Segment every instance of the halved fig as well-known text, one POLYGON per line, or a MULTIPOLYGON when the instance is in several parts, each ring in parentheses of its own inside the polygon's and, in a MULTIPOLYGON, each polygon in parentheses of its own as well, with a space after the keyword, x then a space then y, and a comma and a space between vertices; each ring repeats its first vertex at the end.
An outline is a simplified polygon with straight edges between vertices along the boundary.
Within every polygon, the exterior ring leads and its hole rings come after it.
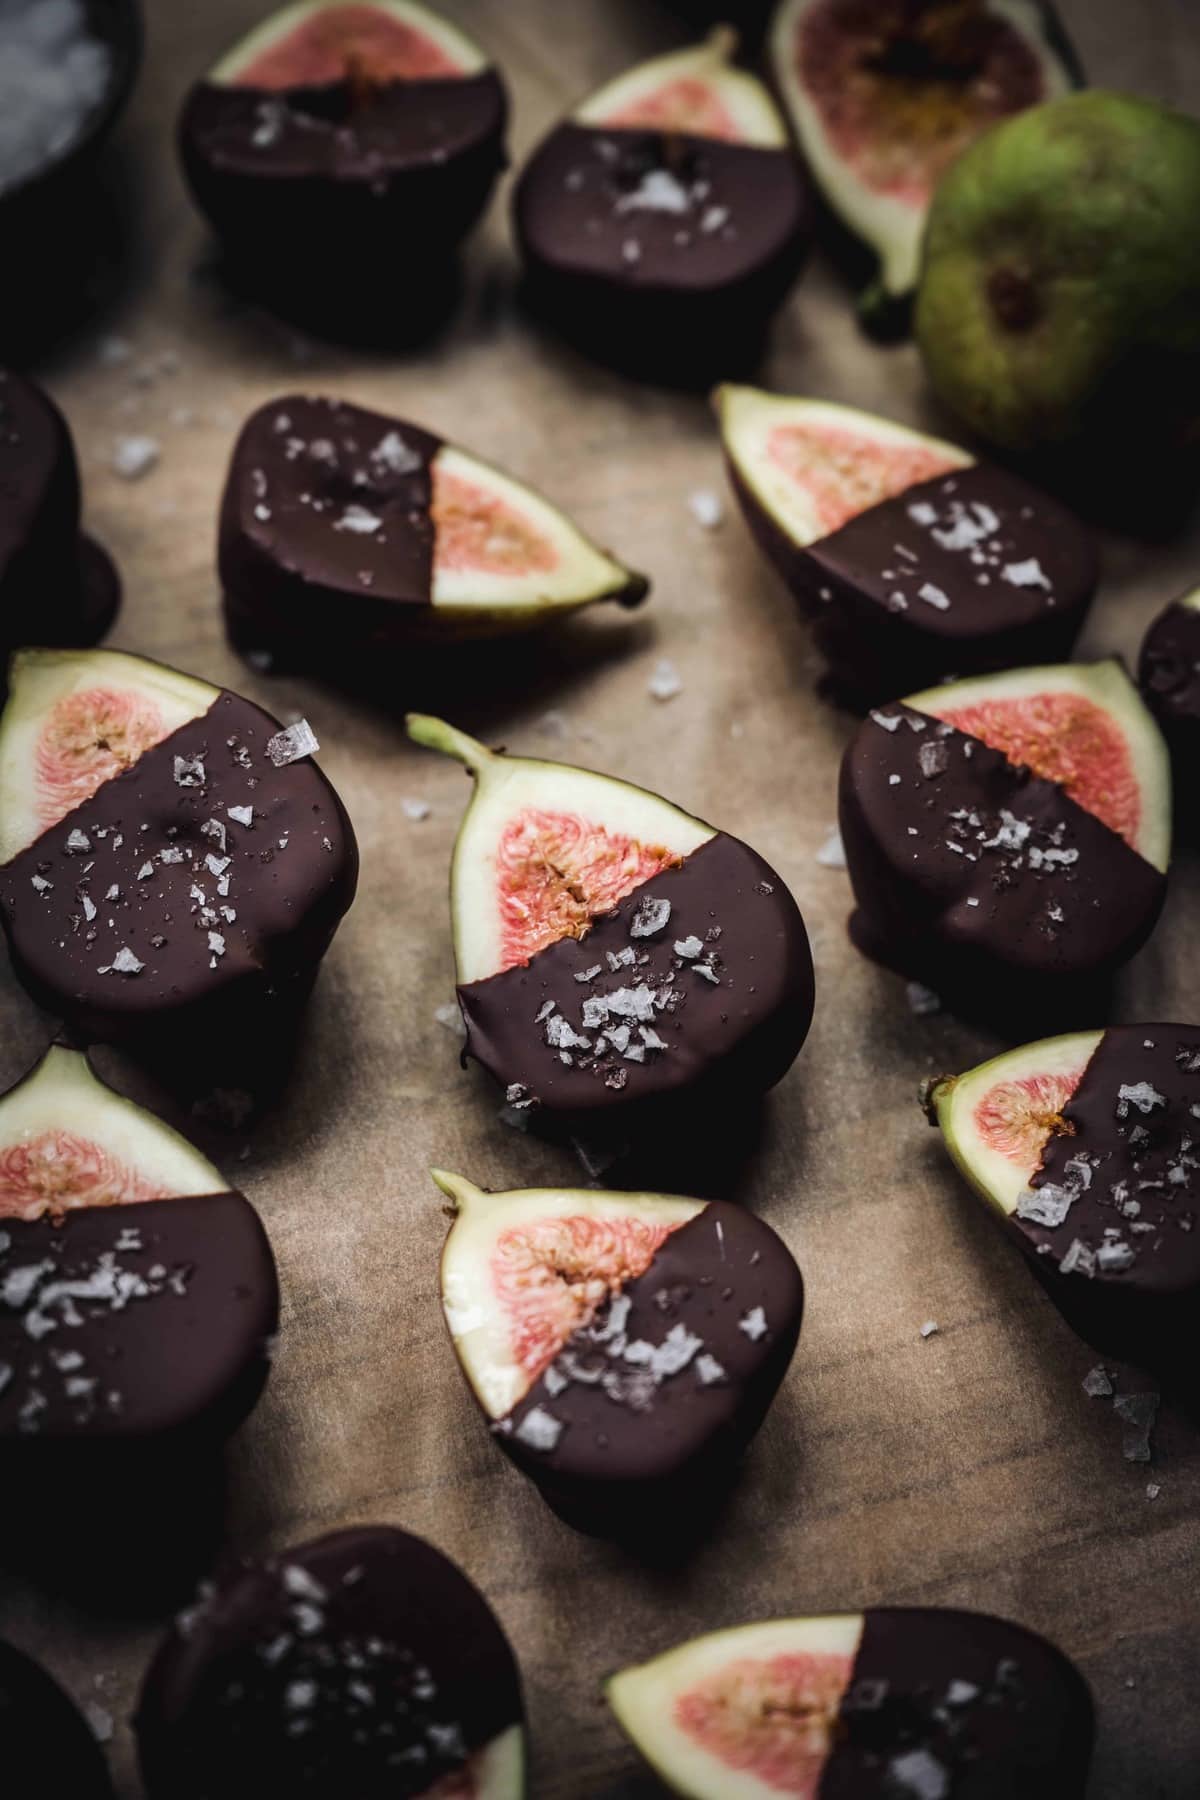
POLYGON ((0 1640, 0 1734, 6 1765, 17 1783, 12 1800, 23 1800, 21 1789, 72 1796, 72 1800, 112 1800, 113 1790, 104 1756, 96 1737, 74 1702, 43 1668, 10 1644, 0 1640), (36 1770, 34 1790, 27 1788, 25 1776, 36 1770))
POLYGON ((419 1537, 384 1526, 364 1526, 323 1536, 260 1562, 246 1562, 211 1583, 166 1636, 146 1676, 135 1720, 142 1774, 150 1800, 258 1800, 271 1792, 330 1800, 520 1800, 525 1793, 523 1708, 518 1667, 503 1630, 484 1598, 456 1565, 419 1537))
POLYGON ((9 700, 0 721, 0 912, 18 973, 37 999, 88 1036, 174 1044, 174 1054, 219 1052, 246 1030, 258 1033, 306 990, 356 887, 357 855, 352 829, 336 794, 308 757, 317 743, 306 723, 281 730, 276 720, 248 700, 138 657, 112 652, 26 650, 12 659, 9 700))
POLYGON ((873 311, 909 297, 915 287, 922 234, 931 196, 943 171, 960 152, 997 121, 1076 87, 1082 78, 1077 60, 1045 0, 795 0, 783 0, 772 23, 768 45, 773 77, 810 170, 831 210, 879 259, 878 279, 863 304, 873 311))
POLYGON ((863 1613, 778 1619, 717 1631, 619 1673, 607 1683, 606 1694, 620 1724, 672 1792, 699 1800, 767 1800, 782 1793, 803 1800, 836 1795, 923 1800, 977 1800, 1020 1792, 1036 1800, 1082 1800, 1091 1754, 1094 1716, 1088 1687, 1072 1663, 1047 1641, 1019 1626, 983 1613, 928 1608, 872 1608, 863 1613))
POLYGON ((228 627, 237 645, 328 666, 330 660, 392 650, 416 640, 454 640, 520 631, 609 598, 631 607, 645 597, 649 583, 606 555, 544 497, 492 466, 415 425, 339 401, 289 396, 261 408, 246 422, 234 450, 221 509, 219 559, 228 627))
POLYGON ((959 1169, 1006 1223, 1012 1235, 1054 1285, 1086 1288, 1089 1305, 1117 1324, 1149 1319, 1158 1328, 1168 1314, 1195 1315, 1200 1285, 1200 1026, 1155 1023, 1079 1033, 1021 1046, 957 1077, 942 1077, 929 1088, 929 1108, 959 1169))
POLYGON ((779 876, 749 847, 636 786, 566 765, 505 756, 436 719, 410 714, 407 727, 414 740, 463 761, 477 784, 456 844, 451 883, 451 911, 466 1048, 506 1089, 510 1103, 569 1117, 646 1104, 701 1087, 719 1097, 764 1091, 782 1077, 802 1046, 813 1012, 813 975, 808 940, 799 911, 779 876))
POLYGON ((687 1491, 694 1502, 701 1480, 723 1473, 756 1431, 793 1357, 804 1303, 800 1272, 786 1246, 771 1228, 736 1205, 652 1194, 570 1189, 484 1193, 463 1177, 434 1169, 434 1180, 454 1204, 455 1218, 442 1256, 441 1279, 444 1314, 464 1372, 503 1449, 551 1496, 581 1505, 599 1529, 621 1527, 687 1491))
POLYGON ((1069 652, 1097 582, 1097 557, 1091 534, 1055 501, 997 465, 977 462, 959 447, 866 413, 819 400, 785 397, 728 385, 718 390, 717 403, 729 475, 750 529, 810 620, 840 689, 872 701, 908 682, 1055 659, 1069 652))
POLYGON ((255 1211, 202 1155, 160 1120, 102 1084, 78 1051, 54 1046, 31 1073, 0 1099, 0 1440, 38 1452, 52 1445, 126 1450, 209 1442, 233 1429, 255 1401, 266 1377, 270 1342, 278 1321, 278 1286, 271 1249, 255 1211))
POLYGON ((1074 985, 1109 974, 1141 947, 1162 907, 1170 848, 1170 772, 1162 737, 1121 665, 1115 660, 1093 664, 1037 667, 942 685, 872 712, 846 751, 840 781, 840 829, 857 906, 850 933, 864 952, 929 981, 943 995, 990 1008, 995 1000, 1064 1001, 1074 985))
POLYGON ((543 140, 521 173, 514 200, 515 227, 533 302, 556 327, 599 356, 642 374, 670 376, 745 363, 798 273, 808 246, 811 219, 807 189, 776 106, 758 79, 732 66, 736 35, 721 26, 700 46, 652 59, 601 87, 543 140))
POLYGON ((74 445, 65 419, 40 387, 10 371, 0 369, 0 656, 31 640, 46 644, 90 644, 102 637, 112 624, 120 603, 120 581, 108 553, 80 530, 80 478, 74 445))
POLYGON ((449 255, 482 211, 505 161, 506 92, 498 72, 478 45, 437 13, 413 0, 309 0, 276 13, 236 46, 188 92, 178 128, 183 167, 197 203, 231 254, 280 285, 327 289, 342 299, 348 316, 371 303, 370 284, 384 282, 393 307, 431 278, 430 263, 449 255))
POLYGON ((1197 794, 1194 772, 1200 765, 1200 586, 1170 604, 1151 624, 1142 642, 1138 673, 1142 695, 1158 721, 1170 749, 1177 777, 1175 792, 1181 822, 1193 835, 1200 820, 1200 798, 1197 794))

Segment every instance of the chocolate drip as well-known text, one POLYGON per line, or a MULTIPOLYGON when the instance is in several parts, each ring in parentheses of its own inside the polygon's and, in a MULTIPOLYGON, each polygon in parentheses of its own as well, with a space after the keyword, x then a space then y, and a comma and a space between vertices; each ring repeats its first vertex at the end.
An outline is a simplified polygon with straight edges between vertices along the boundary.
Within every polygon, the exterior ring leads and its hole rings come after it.
POLYGON ((960 1800, 1011 1800, 1017 1793, 1031 1800, 1083 1800, 1094 1730, 1091 1698, 1079 1671, 1048 1642, 1021 1627, 984 1614, 944 1609, 880 1608, 867 1611, 850 1681, 840 1707, 837 1741, 817 1787, 820 1800, 875 1800, 889 1794, 938 1793, 960 1800))
POLYGON ((793 1355, 801 1324, 803 1289, 799 1268, 772 1228, 734 1204, 714 1202, 664 1239, 647 1271, 629 1281, 589 1325, 575 1332, 519 1404, 495 1429, 506 1452, 540 1485, 590 1498, 602 1509, 607 1498, 625 1505, 665 1484, 694 1479, 739 1453, 759 1426, 793 1355))
POLYGON ((338 401, 288 396, 256 411, 244 426, 234 450, 221 508, 218 557, 229 622, 236 638, 284 649, 291 643, 328 643, 333 631, 339 648, 389 643, 412 630, 411 611, 431 604, 435 531, 431 512, 433 463, 441 440, 414 425, 338 401))
POLYGON ((0 869, 0 910, 18 971, 37 999, 85 1033, 112 1040, 166 1025, 180 1043, 218 1027, 230 1031, 235 1016, 257 1025, 287 993, 308 983, 356 889, 358 858, 352 828, 333 787, 307 757, 278 767, 267 750, 278 723, 253 703, 224 691, 203 716, 179 728, 0 869), (249 825, 232 816, 252 809, 249 825))
POLYGON ((179 1620, 149 1670, 136 1721, 143 1774, 152 1800, 260 1800, 268 1792, 326 1800, 401 1800, 426 1793, 523 1717, 518 1671, 504 1634, 484 1599, 460 1571, 433 1547, 399 1530, 366 1527, 328 1535, 228 1577, 179 1620))
POLYGON ((270 1339, 277 1326, 278 1288, 273 1256, 258 1215, 239 1192, 69 1210, 59 1219, 0 1219, 0 1438, 14 1451, 71 1444, 147 1446, 154 1438, 213 1440, 233 1429, 253 1403, 267 1374, 270 1339))
POLYGON ((614 911, 595 920, 583 939, 564 939, 534 955, 528 963, 458 988, 467 1028, 466 1054, 475 1058, 507 1089, 511 1102, 569 1115, 652 1101, 710 1082, 715 1105, 746 1091, 761 1092, 778 1081, 799 1052, 812 1017, 813 969, 803 920, 781 878, 748 845, 720 832, 674 868, 637 887, 614 911))
POLYGON ((964 989, 1024 978, 1058 981, 1109 972, 1132 955, 1149 934, 1164 901, 1165 877, 1112 829, 1072 800, 1059 784, 1042 779, 972 736, 898 702, 867 718, 846 752, 840 778, 840 824, 857 906, 851 929, 861 947, 912 972, 927 969, 935 983, 946 977, 964 989))

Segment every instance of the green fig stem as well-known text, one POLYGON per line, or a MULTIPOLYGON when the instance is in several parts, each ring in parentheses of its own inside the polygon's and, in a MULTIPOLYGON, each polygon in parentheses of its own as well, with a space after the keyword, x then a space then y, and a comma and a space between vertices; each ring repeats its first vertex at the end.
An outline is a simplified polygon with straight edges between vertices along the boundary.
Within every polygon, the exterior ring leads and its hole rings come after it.
POLYGON ((406 729, 411 739, 424 746, 452 757, 464 764, 471 773, 478 777, 495 760, 495 754, 470 736, 438 718, 423 714, 413 713, 406 716, 406 729))
POLYGON ((729 23, 719 23, 714 26, 708 34, 705 41, 715 60, 726 64, 732 62, 738 50, 740 41, 738 31, 729 23))
POLYGON ((466 1178, 455 1173, 437 1168, 431 1168, 430 1173, 435 1184, 453 1203, 456 1211, 460 1211, 472 1202, 483 1198, 483 1191, 466 1178))

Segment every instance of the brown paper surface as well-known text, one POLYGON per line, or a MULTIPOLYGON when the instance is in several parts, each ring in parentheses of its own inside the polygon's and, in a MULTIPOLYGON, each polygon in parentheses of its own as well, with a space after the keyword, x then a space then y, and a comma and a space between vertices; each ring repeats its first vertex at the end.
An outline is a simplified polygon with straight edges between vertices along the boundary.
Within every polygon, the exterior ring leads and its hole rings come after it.
MULTIPOLYGON (((846 943, 847 880, 814 859, 833 822, 836 762, 853 723, 814 696, 817 664, 791 606, 732 510, 705 532, 686 505, 696 488, 725 492, 715 431, 705 403, 617 380, 536 335, 516 312, 503 196, 470 247, 468 295, 441 340, 417 355, 361 355, 312 341, 232 300, 208 272, 212 247, 174 168, 172 123, 187 82, 263 11, 254 0, 150 1, 148 64, 118 140, 137 244, 124 292, 110 313, 38 371, 69 414, 81 450, 89 522, 121 562, 128 597, 112 643, 156 656, 312 722, 361 841, 363 884, 319 979, 295 1074, 279 1108, 216 1152, 267 1221, 284 1281, 284 1324, 269 1392, 230 1448, 225 1547, 253 1553, 354 1521, 390 1521, 424 1534, 461 1563, 496 1607, 525 1671, 533 1750, 531 1792, 548 1800, 656 1792, 599 1697, 604 1674, 696 1632, 769 1614, 917 1602, 991 1608, 1048 1634, 1081 1663, 1099 1702, 1095 1800, 1181 1800, 1200 1791, 1200 1430, 1168 1399, 1158 1415, 1152 1465, 1123 1461, 1119 1418, 1080 1386, 1098 1357, 1073 1335, 952 1171, 914 1103, 921 1076, 976 1063, 1001 1043, 947 1014, 914 1017, 900 981, 859 959, 846 943), (655 788, 759 847, 795 890, 812 934, 818 972, 817 1020, 803 1055, 755 1121, 713 1117, 713 1145, 659 1146, 665 1179, 683 1187, 695 1170, 772 1221, 801 1260, 810 1302, 797 1360, 712 1534, 677 1569, 652 1568, 560 1524, 490 1442, 449 1350, 436 1299, 443 1217, 426 1169, 436 1161, 496 1188, 587 1179, 573 1156, 501 1124, 495 1090, 457 1067, 457 1041, 433 1016, 454 992, 445 880, 466 787, 460 770, 407 744, 398 719, 402 701, 435 699, 494 742, 592 765, 655 788), (527 658, 498 659, 493 692, 426 696, 417 666, 393 709, 246 670, 224 645, 213 566, 216 503, 236 425, 260 401, 291 388, 343 394, 423 422, 533 481, 655 584, 639 617, 597 616, 527 658), (162 441, 161 463, 138 483, 111 471, 114 437, 144 430, 162 441), (647 692, 659 657, 677 666, 684 691, 664 704, 647 692), (97 343, 110 332, 132 342, 133 361, 105 367, 97 343), (404 796, 430 802, 427 820, 405 818, 404 796)), ((459 0, 446 8, 494 51, 513 87, 515 159, 574 96, 641 55, 680 40, 666 8, 616 0, 459 0)), ((181 1594, 163 1592, 156 1611, 95 1607, 22 1569, 21 1544, 5 1544, 0 1629, 117 1721, 111 1752, 122 1797, 138 1793, 126 1720, 151 1648, 181 1594)), ((873 347, 857 332, 846 288, 819 253, 779 321, 761 379, 953 431, 929 406, 912 346, 873 347)), ((1193 105, 1200 101, 1200 32, 1181 0, 1064 0, 1063 11, 1093 79, 1193 105)), ((1153 545, 1107 536, 1102 587, 1081 651, 1133 655, 1151 613, 1198 577, 1200 534, 1153 545)), ((1180 857, 1163 923, 1120 984, 1117 1018, 1200 1017, 1196 861, 1180 857)), ((8 1085, 45 1042, 46 1023, 7 977, 0 992, 0 1075, 8 1085)), ((148 1516, 146 1533, 171 1533, 172 1518, 148 1516)))

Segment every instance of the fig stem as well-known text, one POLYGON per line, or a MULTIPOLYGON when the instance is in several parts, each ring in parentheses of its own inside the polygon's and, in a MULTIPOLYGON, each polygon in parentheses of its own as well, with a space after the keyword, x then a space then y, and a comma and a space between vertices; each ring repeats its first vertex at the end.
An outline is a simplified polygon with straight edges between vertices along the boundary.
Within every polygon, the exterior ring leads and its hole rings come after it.
POLYGON ((431 1168, 430 1174, 437 1187, 454 1203, 456 1210, 460 1209, 472 1200, 482 1197, 482 1190, 466 1178, 455 1173, 437 1168, 431 1168))
POLYGON ((721 23, 714 26, 707 36, 706 44, 713 54, 715 60, 725 63, 731 62, 739 49, 739 35, 736 29, 728 23, 721 23))
POLYGON ((465 765, 472 774, 479 776, 494 759, 495 754, 469 735, 433 716, 414 713, 406 716, 406 729, 410 738, 421 745, 451 756, 465 765))

